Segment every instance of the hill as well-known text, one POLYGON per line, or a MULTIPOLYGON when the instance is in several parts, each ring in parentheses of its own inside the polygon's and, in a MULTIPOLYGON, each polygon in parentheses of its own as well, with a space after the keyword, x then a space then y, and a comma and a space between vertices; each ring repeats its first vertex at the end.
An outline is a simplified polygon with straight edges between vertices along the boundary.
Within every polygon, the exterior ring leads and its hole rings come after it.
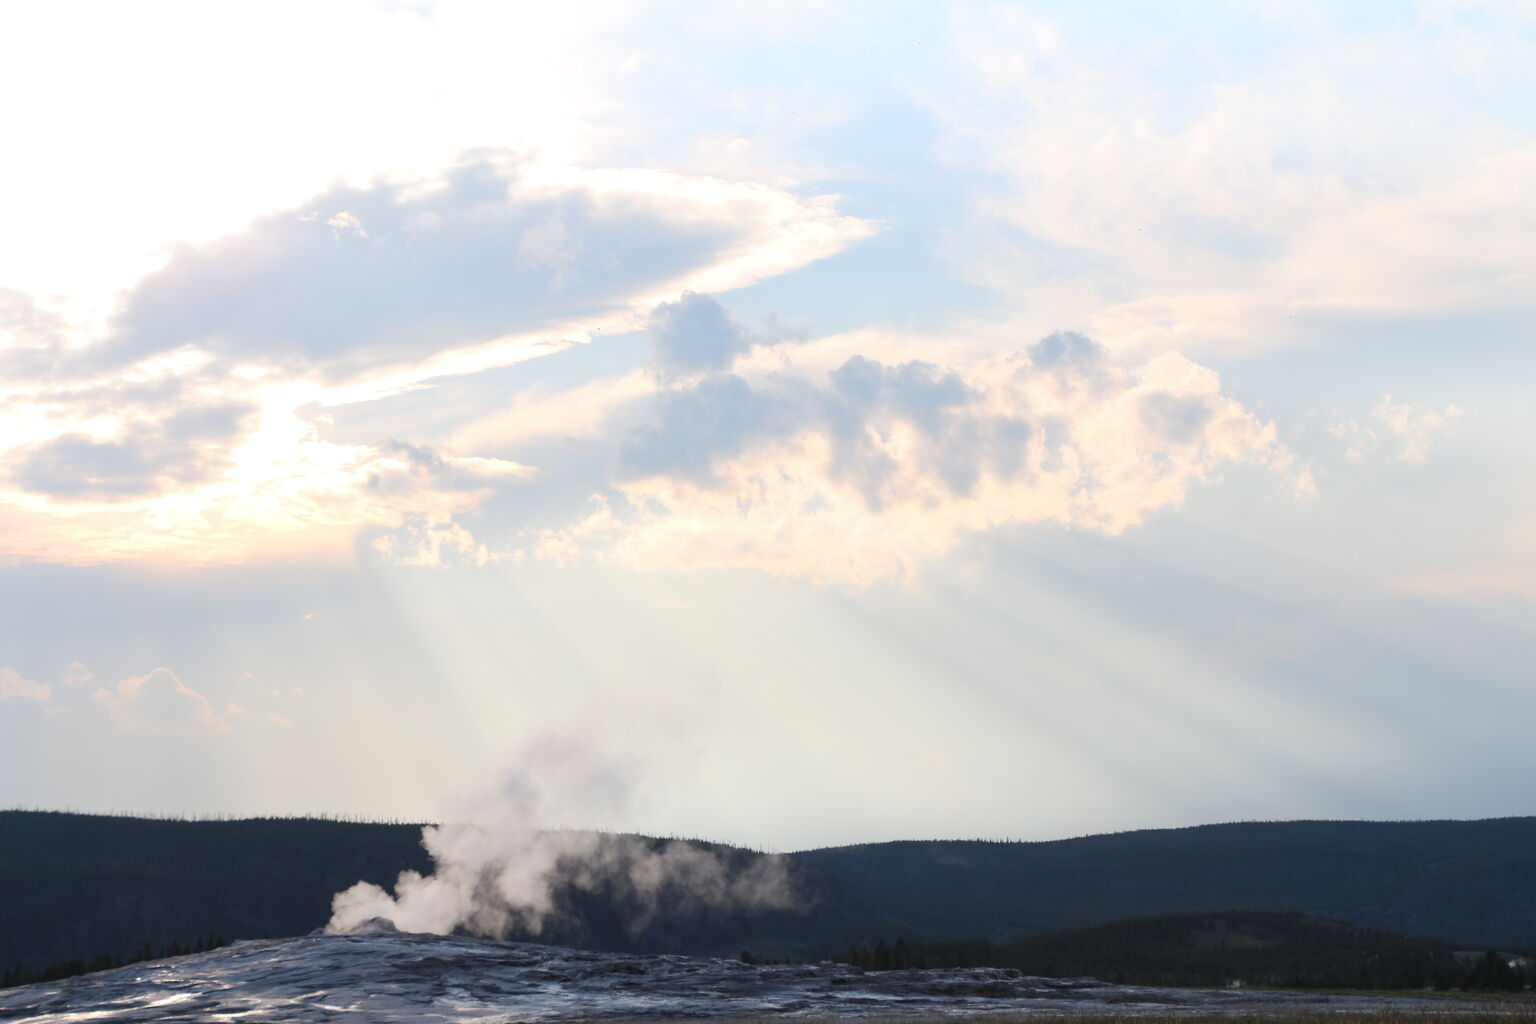
POLYGON ((830 897, 823 926, 874 936, 1007 942, 1025 937, 1132 918, 1241 909, 1297 912, 1471 948, 1536 947, 1536 817, 1471 821, 1377 822, 1304 821, 1225 824, 1119 833, 1037 843, 953 842, 898 842, 809 851, 795 856, 798 864, 819 879, 830 897))
POLYGON ((1523 966, 1511 968, 1509 955, 1466 955, 1451 946, 1296 913, 1240 911, 1215 914, 1173 915, 1129 920, 1035 937, 1001 945, 975 941, 944 943, 905 942, 853 948, 834 958, 869 970, 987 966, 1013 968, 1031 975, 1071 977, 1091 976, 1117 984, 1218 987, 1234 985, 1297 988, 1362 989, 1463 989, 1519 991, 1527 979, 1523 966))
POLYGON ((102 954, 129 957, 146 944, 156 951, 174 943, 188 946, 209 933, 231 939, 303 934, 324 923, 332 894, 360 879, 389 883, 403 869, 430 870, 430 860, 419 846, 420 826, 352 823, 306 819, 252 819, 225 821, 185 821, 41 812, 0 811, 0 969, 19 965, 30 972, 71 959, 91 960, 102 954))
MULTIPOLYGON (((1466 822, 1274 822, 1143 831, 1047 842, 911 841, 816 850, 788 855, 806 905, 798 911, 724 914, 664 907, 639 928, 599 894, 562 894, 558 927, 544 939, 608 950, 734 954, 746 947, 763 957, 814 957, 883 939, 916 942, 982 941, 997 944, 1133 918, 1242 910, 1296 912, 1476 949, 1536 949, 1536 817, 1466 822)), ((388 885, 402 869, 429 870, 417 826, 281 819, 193 822, 12 811, 0 813, 0 966, 37 970, 62 961, 194 941, 211 933, 228 939, 303 934, 327 920, 331 895, 360 879, 388 885)), ((739 863, 758 855, 717 846, 739 863)))

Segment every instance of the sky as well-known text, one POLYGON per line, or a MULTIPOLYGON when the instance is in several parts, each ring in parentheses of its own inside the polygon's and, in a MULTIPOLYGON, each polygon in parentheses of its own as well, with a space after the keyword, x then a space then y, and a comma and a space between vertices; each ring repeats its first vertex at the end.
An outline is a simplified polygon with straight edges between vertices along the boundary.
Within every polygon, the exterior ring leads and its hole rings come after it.
POLYGON ((21 0, 0 7, 0 87, 9 103, 0 206, 0 806, 187 815, 327 814, 462 821, 513 796, 538 827, 608 827, 789 849, 901 838, 1039 838, 1232 820, 1474 818, 1536 812, 1536 473, 1536 6, 1524 2, 850 3, 82 2, 21 0))

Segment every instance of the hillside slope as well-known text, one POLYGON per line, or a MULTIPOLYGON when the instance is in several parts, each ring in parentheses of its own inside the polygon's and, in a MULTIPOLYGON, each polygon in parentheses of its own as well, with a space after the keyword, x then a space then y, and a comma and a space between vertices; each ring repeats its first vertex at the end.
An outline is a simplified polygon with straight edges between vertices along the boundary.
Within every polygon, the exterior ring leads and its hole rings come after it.
MULTIPOLYGON (((910 841, 810 851, 788 855, 806 901, 800 912, 707 914, 664 907, 640 928, 599 895, 563 893, 564 918, 547 940, 608 950, 731 953, 747 948, 764 957, 812 957, 878 940, 939 941, 978 939, 997 943, 1131 918, 1231 910, 1294 911, 1471 948, 1536 949, 1536 817, 1467 822, 1276 822, 1134 832, 1037 843, 910 841)), ((188 822, 15 811, 0 813, 0 967, 37 969, 66 960, 192 941, 211 932, 227 939, 302 934, 326 922, 332 894, 361 879, 389 885, 401 869, 429 870, 416 826, 294 820, 188 822)))
POLYGON ((304 934, 325 922, 332 895, 361 878, 387 884, 404 868, 430 870, 430 860, 419 846, 420 826, 352 823, 297 819, 257 819, 199 822, 38 812, 0 811, 0 970, 19 965, 31 971, 74 958, 89 960, 102 953, 126 957, 146 943, 155 949, 212 934, 231 939, 304 934))
POLYGON ((1239 909, 1302 912, 1411 936, 1440 939, 1478 948, 1536 946, 1536 817, 1476 821, 1364 822, 1307 821, 1227 824, 1111 834, 1039 843, 899 842, 811 851, 796 856, 835 895, 826 926, 850 925, 869 934, 945 939, 984 939, 997 942, 1130 918, 1239 909))

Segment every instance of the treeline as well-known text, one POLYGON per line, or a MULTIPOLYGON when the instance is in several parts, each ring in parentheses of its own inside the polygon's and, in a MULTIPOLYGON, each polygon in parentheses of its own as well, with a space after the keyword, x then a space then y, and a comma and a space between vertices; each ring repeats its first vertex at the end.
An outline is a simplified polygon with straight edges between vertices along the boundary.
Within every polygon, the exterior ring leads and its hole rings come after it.
POLYGON ((0 809, 0 814, 49 815, 127 820, 184 823, 248 823, 305 822, 422 827, 430 823, 407 818, 326 811, 286 815, 256 815, 213 812, 133 811, 83 811, 70 808, 33 808, 17 805, 0 809))
POLYGON ((420 846, 420 828, 412 825, 359 825, 303 819, 254 819, 201 822, 14 812, 0 812, 0 902, 6 927, 0 930, 0 970, 17 964, 31 976, 78 959, 89 965, 101 953, 131 963, 146 941, 157 951, 194 936, 214 934, 233 939, 305 934, 328 920, 332 895, 361 880, 390 885, 402 869, 430 871, 430 860, 420 846))
POLYGON ((1001 944, 979 941, 934 942, 880 941, 871 946, 856 945, 830 958, 871 971, 938 968, 997 967, 1017 969, 1026 974, 1053 977, 1090 976, 1119 984, 1210 987, 1238 984, 1268 987, 1334 989, 1427 989, 1479 991, 1519 991, 1536 982, 1522 960, 1492 951, 1471 958, 1444 945, 1303 915, 1260 912, 1237 912, 1211 915, 1175 915, 1126 921, 1001 944))
POLYGON ((1113 834, 1037 843, 899 842, 803 852, 794 858, 826 881, 824 941, 815 953, 893 936, 896 921, 908 942, 983 939, 999 943, 1126 919, 1244 909, 1311 914, 1396 933, 1446 941, 1468 950, 1536 948, 1536 817, 1468 822, 1309 822, 1241 823, 1113 834))
MULTIPOLYGON (((1311 914, 1395 933, 1442 939, 1460 949, 1536 949, 1536 817, 1471 822, 1314 822, 1244 823, 1084 837, 1050 842, 908 841, 785 853, 802 900, 788 910, 719 909, 686 898, 640 908, 622 887, 561 893, 558 912, 539 940, 608 951, 733 955, 747 945, 756 957, 807 961, 863 942, 872 961, 882 934, 930 944, 918 955, 933 966, 949 955, 935 945, 975 937, 1000 946, 1106 922, 1237 908, 1311 914)), ((16 963, 29 972, 103 952, 127 958, 146 938, 155 945, 210 931, 233 939, 304 934, 329 919, 332 896, 360 880, 390 886, 403 870, 431 872, 418 825, 283 818, 195 821, 0 810, 0 969, 16 963)), ((1197 972, 1188 961, 1167 965, 1154 961, 1124 963, 1126 977, 1197 972)), ((735 867, 752 863, 754 851, 699 844, 735 867)), ((1033 950, 1028 965, 1068 972, 1065 954, 1033 950)), ((1311 977, 1318 970, 1304 962, 1296 974, 1311 977)), ((1387 955, 1374 961, 1382 971, 1395 960, 1387 955)))
POLYGON ((112 953, 101 953, 89 962, 79 959, 67 960, 36 971, 27 970, 19 964, 0 977, 0 989, 36 983, 60 980, 88 973, 118 968, 134 963, 205 952, 228 945, 222 936, 207 935, 185 946, 174 941, 156 951, 146 942, 132 955, 125 957, 112 953))

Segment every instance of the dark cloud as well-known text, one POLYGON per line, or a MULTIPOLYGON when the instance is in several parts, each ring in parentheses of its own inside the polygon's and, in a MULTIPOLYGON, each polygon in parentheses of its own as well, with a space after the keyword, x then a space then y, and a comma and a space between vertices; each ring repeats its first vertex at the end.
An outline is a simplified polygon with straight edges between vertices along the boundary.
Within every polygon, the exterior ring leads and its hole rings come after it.
POLYGON ((482 158, 457 167, 438 188, 384 182, 369 188, 337 187, 301 208, 265 217, 240 234, 203 246, 184 246, 128 294, 112 335, 94 357, 116 365, 191 343, 221 355, 272 362, 296 359, 342 373, 521 332, 623 308, 637 296, 708 262, 729 247, 737 230, 722 220, 677 216, 676 200, 624 191, 599 193, 579 187, 508 197, 519 181, 517 172, 482 158))
POLYGON ((958 375, 921 360, 889 366, 863 356, 854 356, 831 374, 833 390, 827 403, 827 421, 834 444, 832 476, 854 483, 872 505, 878 503, 880 487, 896 463, 873 442, 868 427, 872 418, 905 420, 916 426, 929 442, 927 455, 948 487, 959 492, 968 491, 979 471, 975 463, 982 430, 973 418, 953 415, 975 397, 958 375))
POLYGON ((857 488, 872 508, 879 507, 882 487, 898 464, 878 442, 897 423, 911 424, 923 440, 919 457, 954 493, 969 493, 984 467, 1008 477, 1023 469, 1025 447, 1034 435, 1034 427, 1022 418, 980 412, 972 407, 979 397, 958 375, 921 360, 892 365, 855 355, 831 373, 831 388, 823 389, 790 376, 773 377, 756 386, 735 374, 712 374, 691 384, 666 390, 657 395, 654 423, 632 431, 621 449, 619 462, 620 476, 631 479, 669 473, 708 483, 716 465, 754 446, 784 439, 808 427, 826 431, 833 443, 829 475, 857 488))
POLYGON ((1033 344, 1027 351, 1035 368, 1046 370, 1081 372, 1102 366, 1108 362, 1108 352, 1103 346, 1076 332, 1056 332, 1033 344))
POLYGON ((440 452, 428 445, 415 444, 395 439, 391 439, 378 446, 382 452, 403 458, 415 473, 430 475, 439 475, 448 471, 448 464, 440 452))
POLYGON ((721 371, 729 369, 737 357, 749 351, 756 342, 711 296, 688 292, 677 301, 656 306, 648 325, 658 378, 667 383, 700 371, 721 371))
POLYGON ((699 481, 708 479, 715 462, 741 453, 751 445, 792 434, 815 420, 813 388, 788 379, 758 389, 734 373, 709 376, 691 386, 661 392, 656 398, 655 423, 634 429, 619 451, 620 474, 632 478, 672 472, 699 481))
POLYGON ((187 407, 157 422, 141 422, 130 425, 117 440, 100 440, 81 433, 66 433, 18 451, 7 474, 15 485, 30 492, 63 499, 108 500, 152 496, 174 485, 196 484, 209 478, 227 462, 229 443, 242 434, 245 421, 255 410, 252 406, 235 403, 187 407))
POLYGON ((832 373, 832 381, 835 391, 850 402, 864 409, 888 408, 931 431, 939 430, 946 412, 965 403, 975 396, 956 373, 943 373, 936 365, 923 361, 912 361, 888 367, 878 361, 855 355, 832 373))

